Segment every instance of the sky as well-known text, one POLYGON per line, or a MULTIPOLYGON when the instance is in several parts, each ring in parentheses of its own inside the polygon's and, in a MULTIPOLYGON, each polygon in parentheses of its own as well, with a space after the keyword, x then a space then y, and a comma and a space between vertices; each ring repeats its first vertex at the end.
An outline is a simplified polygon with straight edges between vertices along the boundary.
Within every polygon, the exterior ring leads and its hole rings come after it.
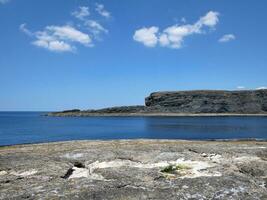
POLYGON ((267 15, 267 0, 261 0, 164 0, 63 0, 0 0, 0 111, 51 111, 77 108, 82 109, 92 109, 114 106, 144 104, 144 98, 152 92, 159 91, 212 89, 238 90, 267 88, 267 27, 266 23, 267 15))

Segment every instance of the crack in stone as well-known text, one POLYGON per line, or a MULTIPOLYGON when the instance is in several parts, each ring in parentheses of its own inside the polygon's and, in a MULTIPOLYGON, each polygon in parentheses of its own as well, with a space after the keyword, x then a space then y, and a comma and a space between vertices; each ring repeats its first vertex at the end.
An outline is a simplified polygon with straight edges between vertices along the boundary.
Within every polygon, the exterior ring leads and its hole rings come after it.
POLYGON ((66 179, 67 179, 73 174, 74 170, 73 168, 69 168, 65 174, 66 175, 61 176, 61 178, 66 179))

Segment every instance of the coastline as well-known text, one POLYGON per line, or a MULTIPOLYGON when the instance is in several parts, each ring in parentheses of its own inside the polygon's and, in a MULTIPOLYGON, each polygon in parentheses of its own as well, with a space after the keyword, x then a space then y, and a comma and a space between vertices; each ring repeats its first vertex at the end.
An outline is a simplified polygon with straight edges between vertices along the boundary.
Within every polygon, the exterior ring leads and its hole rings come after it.
POLYGON ((45 116, 56 117, 267 117, 267 113, 250 114, 250 113, 245 114, 243 113, 91 113, 85 112, 73 113, 53 112, 55 113, 51 113, 45 114, 45 116))
POLYGON ((138 141, 145 142, 158 142, 156 141, 163 142, 170 142, 199 143, 197 142, 203 143, 207 142, 208 144, 209 142, 216 143, 216 142, 223 143, 251 143, 256 142, 263 143, 267 143, 267 139, 259 138, 243 138, 223 139, 158 139, 142 138, 138 138, 136 139, 105 139, 107 140, 99 139, 90 139, 92 140, 87 139, 71 140, 53 141, 35 142, 14 144, 4 145, 0 145, 0 151, 2 147, 3 148, 13 148, 11 147, 17 148, 30 146, 47 145, 58 145, 70 143, 70 144, 75 143, 90 143, 97 142, 101 143, 124 142, 140 142, 138 141))

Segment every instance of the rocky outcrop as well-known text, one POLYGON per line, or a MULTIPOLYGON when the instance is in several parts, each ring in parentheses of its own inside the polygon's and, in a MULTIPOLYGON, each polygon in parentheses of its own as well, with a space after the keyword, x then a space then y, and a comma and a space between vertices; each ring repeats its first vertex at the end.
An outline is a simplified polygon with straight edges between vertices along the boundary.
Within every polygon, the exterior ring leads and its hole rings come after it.
POLYGON ((155 107, 161 112, 193 113, 267 113, 267 90, 235 91, 221 91, 203 90, 201 91, 190 91, 168 92, 159 92, 153 93, 148 97, 146 98, 145 103, 147 107, 155 107))
POLYGON ((135 106, 126 106, 114 107, 101 109, 95 110, 90 110, 86 112, 97 113, 101 113, 103 114, 108 113, 106 114, 111 113, 133 113, 142 112, 146 112, 146 107, 144 106, 139 105, 135 106))
POLYGON ((146 116, 159 116, 157 115, 166 116, 195 115, 206 115, 204 114, 213 115, 259 115, 257 114, 266 115, 267 113, 267 90, 234 91, 203 90, 197 91, 187 91, 165 92, 155 92, 145 99, 145 106, 127 106, 107 108, 95 110, 89 110, 81 111, 76 109, 60 112, 49 113, 48 116, 146 116))
POLYGON ((4 147, 0 147, 0 199, 103 199, 180 199, 184 200, 201 199, 241 200, 260 199, 267 199, 267 143, 258 141, 208 142, 203 141, 145 140, 119 140, 117 141, 79 141, 4 147))
POLYGON ((122 116, 127 115, 133 113, 137 113, 141 114, 142 113, 146 113, 148 110, 146 106, 142 106, 141 105, 137 106, 129 106, 113 107, 93 110, 76 111, 74 112, 70 110, 67 111, 57 112, 48 113, 47 116, 51 116, 68 117, 75 116, 75 117, 94 116, 111 116, 109 115, 116 116, 114 115, 122 116))

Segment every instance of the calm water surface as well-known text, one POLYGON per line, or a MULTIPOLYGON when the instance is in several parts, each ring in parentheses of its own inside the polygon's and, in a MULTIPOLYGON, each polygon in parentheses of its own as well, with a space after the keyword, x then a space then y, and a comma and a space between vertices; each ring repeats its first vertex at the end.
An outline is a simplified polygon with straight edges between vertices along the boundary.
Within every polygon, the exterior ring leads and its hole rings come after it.
POLYGON ((267 139, 267 117, 99 117, 77 118, 45 117, 42 112, 0 112, 0 146, 5 145, 44 142, 89 139, 99 139, 103 140, 116 139, 133 139, 138 138, 161 139, 195 139, 199 140, 212 139, 229 139, 248 138, 267 139))

